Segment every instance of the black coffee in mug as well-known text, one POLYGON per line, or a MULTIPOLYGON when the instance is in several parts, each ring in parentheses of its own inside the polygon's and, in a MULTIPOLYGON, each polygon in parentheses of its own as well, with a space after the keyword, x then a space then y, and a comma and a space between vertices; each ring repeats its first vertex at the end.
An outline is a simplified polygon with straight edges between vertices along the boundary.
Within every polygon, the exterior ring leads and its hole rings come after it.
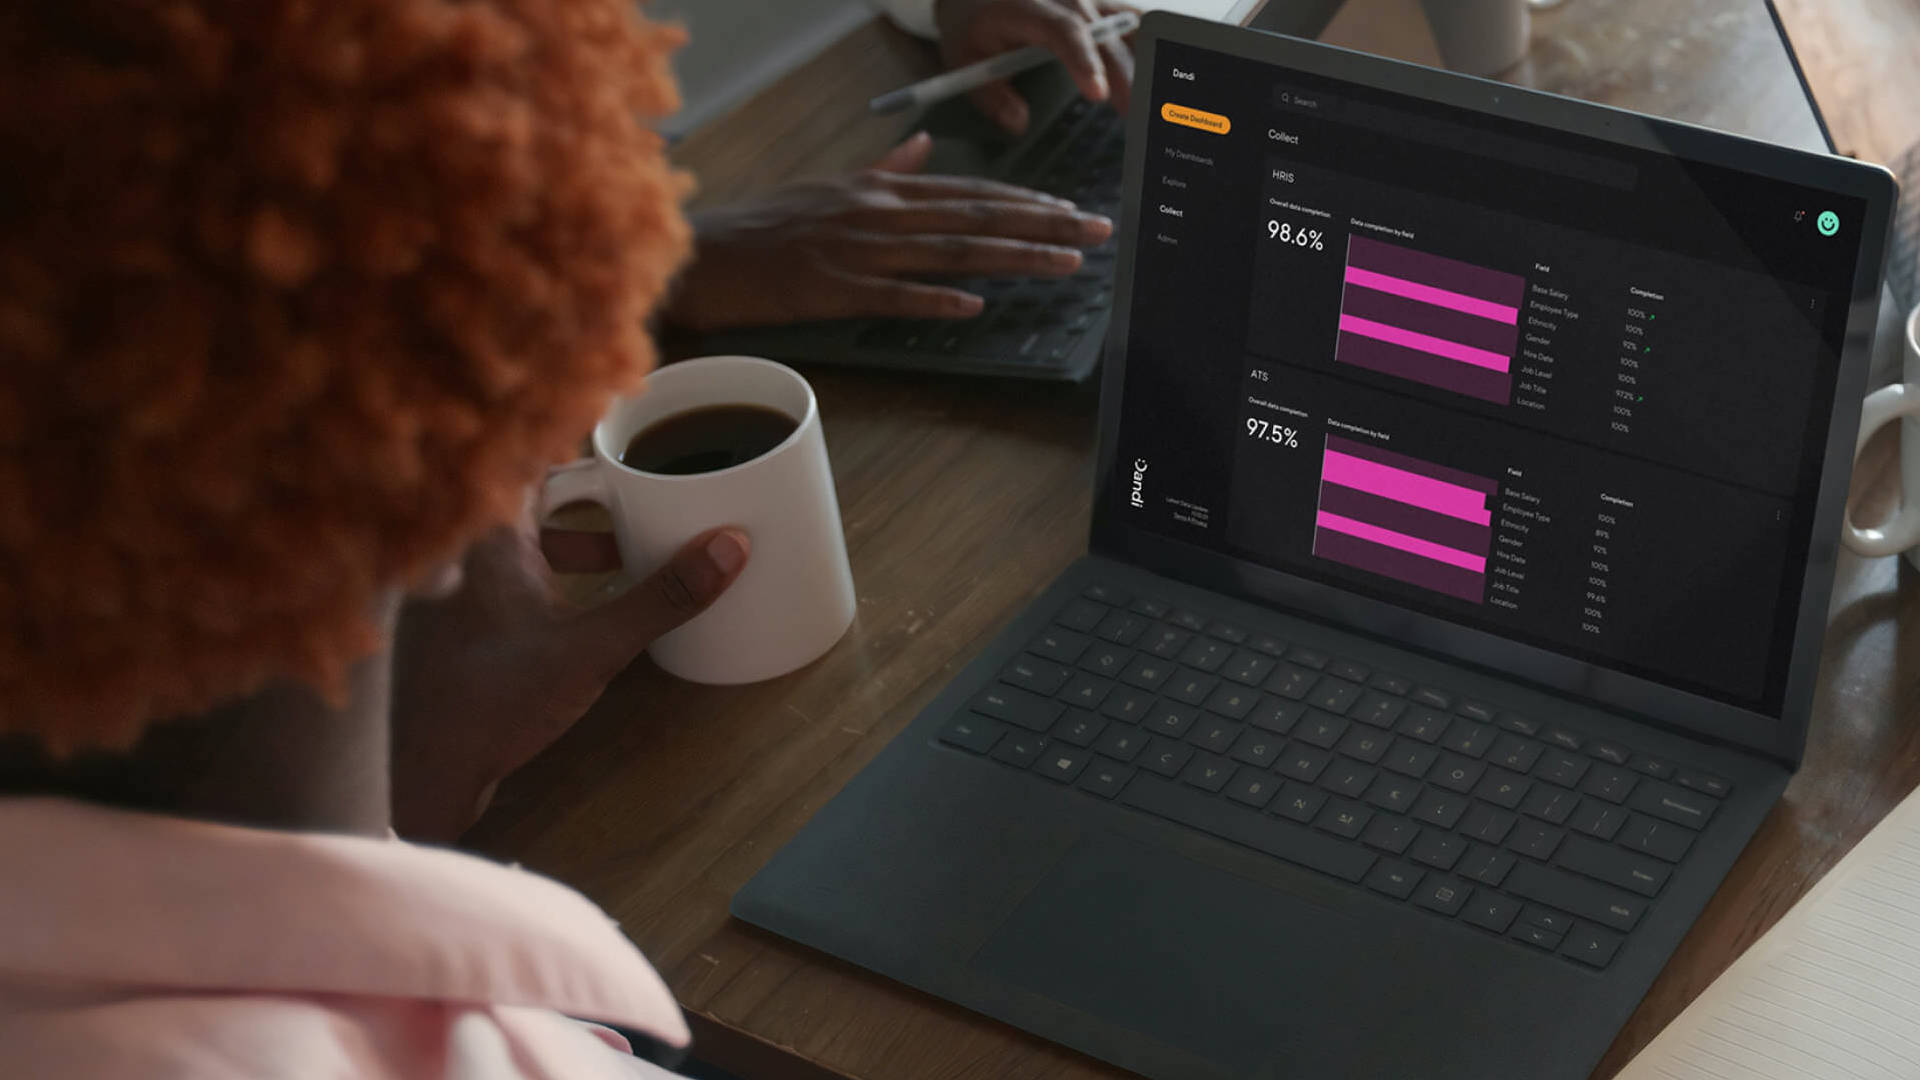
POLYGON ((618 460, 630 468, 655 474, 684 475, 718 471, 756 459, 784 442, 799 427, 797 422, 782 411, 757 404, 725 404, 692 409, 657 420, 635 434, 618 460))

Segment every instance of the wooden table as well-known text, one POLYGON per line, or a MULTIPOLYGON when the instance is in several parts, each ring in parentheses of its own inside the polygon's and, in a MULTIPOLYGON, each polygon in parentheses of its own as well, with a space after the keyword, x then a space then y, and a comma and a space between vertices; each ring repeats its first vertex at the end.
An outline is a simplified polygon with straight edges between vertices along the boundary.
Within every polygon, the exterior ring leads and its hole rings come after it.
MULTIPOLYGON (((728 898, 1086 544, 1094 407, 1091 392, 820 369, 814 371, 860 596, 858 618, 844 642, 811 668, 757 687, 711 688, 676 682, 643 661, 624 674, 576 729, 509 783, 468 842, 578 886, 610 911, 661 970, 694 1022, 700 1055, 747 1077, 1084 1077, 1116 1075, 1105 1065, 730 920, 728 898)), ((1903 563, 1843 556, 1805 766, 1595 1074, 1610 1076, 1820 877, 1920 776, 1920 583, 1903 563)), ((1759 0, 1573 0, 1536 19, 1532 55, 1507 77, 1531 85, 1805 145, 1819 137, 1759 0)), ((858 107, 871 95, 931 71, 928 48, 878 23, 866 26, 728 118, 684 140, 677 155, 703 178, 703 199, 727 198, 790 177, 827 173, 869 162, 901 133, 858 107)), ((1843 87, 1834 119, 1842 142, 1891 154, 1898 121, 1859 84, 1849 40, 1889 49, 1872 18, 1843 15, 1815 28, 1811 78, 1843 87)), ((1434 48, 1411 0, 1354 0, 1329 29, 1331 39, 1430 63, 1434 48)), ((1893 432, 1873 446, 1855 484, 1866 521, 1892 502, 1893 432)), ((1832 14, 1831 0, 1789 0, 1785 7, 1803 22, 1832 14)))

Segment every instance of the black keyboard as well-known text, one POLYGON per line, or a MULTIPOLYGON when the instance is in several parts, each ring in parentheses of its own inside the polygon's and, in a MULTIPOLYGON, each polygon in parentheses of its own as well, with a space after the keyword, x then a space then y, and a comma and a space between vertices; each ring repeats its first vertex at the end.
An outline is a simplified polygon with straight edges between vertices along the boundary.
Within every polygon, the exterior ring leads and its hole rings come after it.
POLYGON ((1053 782, 1206 832, 1431 912, 1602 969, 1648 910, 1730 789, 1727 781, 1702 771, 1346 658, 1108 586, 1094 586, 1068 604, 938 736, 941 742, 1053 782))

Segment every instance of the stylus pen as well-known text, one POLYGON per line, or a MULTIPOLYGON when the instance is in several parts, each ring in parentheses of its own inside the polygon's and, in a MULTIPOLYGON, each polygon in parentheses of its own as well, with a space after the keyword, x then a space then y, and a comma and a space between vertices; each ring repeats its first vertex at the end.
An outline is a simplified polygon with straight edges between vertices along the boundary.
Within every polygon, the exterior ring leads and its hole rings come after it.
MULTIPOLYGON (((1053 58, 1053 54, 1043 46, 1026 46, 943 74, 873 98, 868 105, 874 114, 888 114, 916 107, 924 107, 1041 65, 1053 58)), ((1132 32, 1139 26, 1139 18, 1136 12, 1124 11, 1095 20, 1088 27, 1096 43, 1104 43, 1132 32)))

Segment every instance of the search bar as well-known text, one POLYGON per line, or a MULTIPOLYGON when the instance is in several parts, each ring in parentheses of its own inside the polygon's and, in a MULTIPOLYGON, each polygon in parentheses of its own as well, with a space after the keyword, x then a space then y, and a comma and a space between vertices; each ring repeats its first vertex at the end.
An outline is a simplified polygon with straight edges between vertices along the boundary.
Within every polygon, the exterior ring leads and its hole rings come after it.
POLYGON ((1360 128, 1397 139, 1465 153, 1539 171, 1550 172, 1591 183, 1627 190, 1635 188, 1639 172, 1635 166, 1607 157, 1545 145, 1451 121, 1411 114, 1314 90, 1282 85, 1273 90, 1273 105, 1284 112, 1315 117, 1360 128))

